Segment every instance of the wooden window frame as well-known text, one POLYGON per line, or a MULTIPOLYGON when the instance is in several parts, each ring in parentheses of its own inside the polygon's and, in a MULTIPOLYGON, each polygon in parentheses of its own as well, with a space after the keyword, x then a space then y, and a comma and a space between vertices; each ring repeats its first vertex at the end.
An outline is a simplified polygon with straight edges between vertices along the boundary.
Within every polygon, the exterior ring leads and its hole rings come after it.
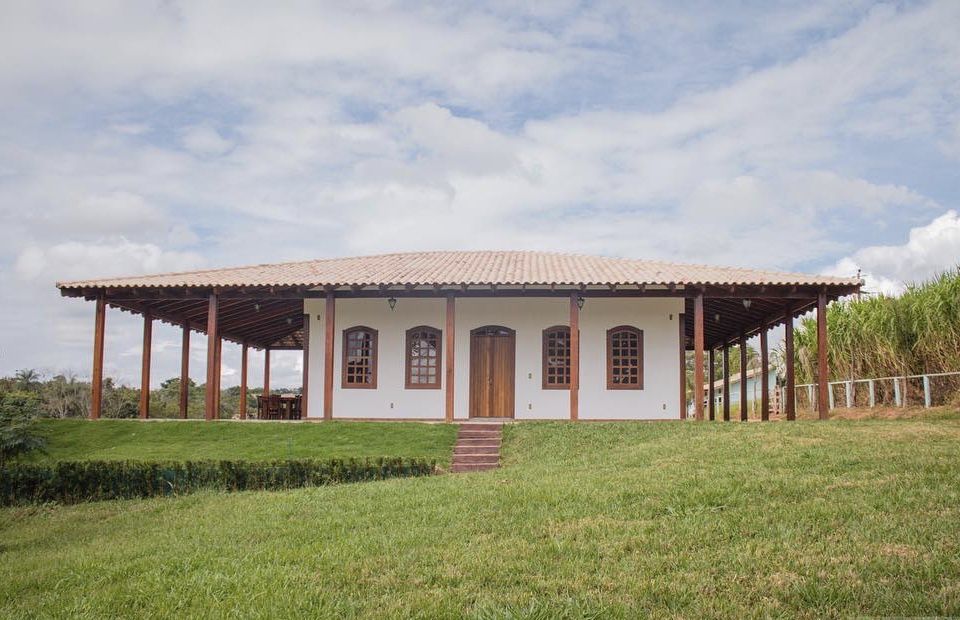
POLYGON ((644 344, 643 331, 633 326, 627 325, 618 325, 607 330, 606 343, 606 371, 607 375, 606 386, 607 390, 643 390, 644 380, 644 344), (613 338, 616 333, 624 331, 636 334, 638 341, 638 382, 635 384, 613 383, 613 338))
POLYGON ((404 344, 405 369, 404 373, 405 381, 405 389, 441 389, 442 385, 441 373, 442 371, 443 335, 440 329, 425 325, 419 325, 406 330, 404 344), (416 333, 422 332, 427 332, 432 334, 436 339, 436 380, 432 383, 411 383, 412 358, 411 349, 411 337, 416 333))
POLYGON ((378 330, 369 327, 360 325, 343 330, 342 339, 341 389, 377 389, 378 365, 378 330), (347 383, 348 344, 349 336, 352 334, 360 331, 369 332, 371 339, 370 371, 371 379, 370 383, 365 384, 347 383))
POLYGON ((549 335, 553 332, 560 331, 564 331, 567 338, 567 346, 570 347, 570 327, 567 325, 555 325, 545 328, 542 332, 542 357, 541 361, 542 373, 542 389, 547 390, 570 390, 571 367, 571 355, 568 350, 567 361, 566 383, 548 383, 548 343, 549 335))

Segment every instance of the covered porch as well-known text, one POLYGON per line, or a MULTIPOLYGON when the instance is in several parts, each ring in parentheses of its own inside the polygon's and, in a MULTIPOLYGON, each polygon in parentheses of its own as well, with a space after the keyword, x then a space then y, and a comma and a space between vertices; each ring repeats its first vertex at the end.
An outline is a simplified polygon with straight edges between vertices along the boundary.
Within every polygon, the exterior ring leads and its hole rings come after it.
MULTIPOLYGON (((694 387, 694 419, 730 420, 729 375, 731 346, 740 346, 742 378, 746 378, 746 339, 758 336, 762 371, 769 369, 769 332, 779 325, 785 328, 786 394, 795 395, 793 329, 795 317, 817 310, 819 356, 816 407, 822 420, 829 411, 826 307, 830 301, 859 291, 859 280, 668 264, 640 261, 519 252, 515 253, 425 253, 417 256, 440 254, 451 272, 415 274, 403 262, 389 274, 371 273, 371 263, 385 257, 363 257, 123 279, 59 283, 62 296, 83 298, 95 303, 92 376, 91 419, 101 416, 105 322, 108 307, 134 313, 143 317, 143 334, 140 417, 148 418, 152 327, 157 320, 182 329, 180 417, 186 418, 190 332, 195 331, 207 335, 205 420, 219 419, 222 344, 225 340, 241 346, 239 419, 255 415, 247 409, 247 366, 251 348, 264 354, 264 395, 270 394, 270 351, 297 350, 304 352, 302 392, 297 408, 302 420, 334 419, 334 347, 338 301, 350 299, 376 300, 391 307, 402 299, 434 299, 442 304, 444 407, 438 419, 454 422, 454 377, 468 369, 456 367, 457 301, 467 299, 526 299, 553 298, 565 300, 570 339, 568 412, 563 417, 578 420, 581 370, 579 331, 581 309, 592 299, 683 299, 683 312, 675 323, 680 405, 674 419, 687 418, 686 353, 693 350, 694 386, 708 385, 709 395, 694 387), (476 260, 478 255, 486 261, 492 254, 514 260, 510 278, 491 274, 482 279, 464 272, 463 260, 476 260), (311 370, 322 373, 322 393, 310 394, 310 329, 322 330, 322 362, 311 370), (564 261, 564 277, 544 278, 540 273, 522 273, 543 268, 530 259, 564 261), (719 355, 725 369, 720 412, 714 396, 714 359, 719 355), (312 326, 306 306, 320 303, 323 317, 312 326), (610 262, 601 273, 584 259, 610 262), (612 267, 645 273, 608 273, 612 267), (655 266, 657 277, 644 277, 655 266)), ((762 420, 769 420, 771 394, 764 385, 760 410, 762 420)), ((788 397, 783 407, 787 421, 796 419, 795 397, 788 397)), ((747 382, 741 379, 739 387, 745 392, 747 382)))

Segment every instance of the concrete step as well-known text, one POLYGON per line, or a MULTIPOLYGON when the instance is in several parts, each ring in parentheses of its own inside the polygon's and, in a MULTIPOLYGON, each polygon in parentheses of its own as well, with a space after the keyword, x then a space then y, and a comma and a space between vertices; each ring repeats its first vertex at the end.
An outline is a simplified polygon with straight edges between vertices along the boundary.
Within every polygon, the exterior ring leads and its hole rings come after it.
POLYGON ((456 443, 458 445, 478 445, 483 444, 500 446, 503 438, 497 437, 472 437, 470 438, 457 438, 456 443))
POLYGON ((455 447, 453 454, 455 457, 459 455, 466 455, 468 454, 473 455, 478 454, 499 455, 500 451, 498 447, 492 446, 486 447, 455 447))
POLYGON ((460 431, 467 430, 488 430, 492 429, 497 430, 502 430, 504 424, 500 423, 462 423, 459 427, 460 431))
POLYGON ((490 470, 499 468, 497 464, 456 464, 451 467, 451 471, 455 473, 477 472, 490 470))
POLYGON ((454 464, 462 462, 492 462, 496 463, 499 462, 499 454, 460 454, 458 455, 454 455, 453 460, 454 464))
POLYGON ((502 437, 502 434, 498 431, 461 431, 457 434, 458 439, 470 439, 493 438, 498 439, 502 437))

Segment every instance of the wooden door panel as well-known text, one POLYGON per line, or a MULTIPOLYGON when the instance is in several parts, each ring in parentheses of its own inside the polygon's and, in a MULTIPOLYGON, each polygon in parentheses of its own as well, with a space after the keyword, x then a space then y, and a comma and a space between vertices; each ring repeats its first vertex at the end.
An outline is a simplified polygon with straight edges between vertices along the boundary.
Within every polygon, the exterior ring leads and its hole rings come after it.
POLYGON ((470 365, 470 417, 514 417, 515 347, 515 333, 505 328, 488 327, 478 329, 471 333, 470 365))

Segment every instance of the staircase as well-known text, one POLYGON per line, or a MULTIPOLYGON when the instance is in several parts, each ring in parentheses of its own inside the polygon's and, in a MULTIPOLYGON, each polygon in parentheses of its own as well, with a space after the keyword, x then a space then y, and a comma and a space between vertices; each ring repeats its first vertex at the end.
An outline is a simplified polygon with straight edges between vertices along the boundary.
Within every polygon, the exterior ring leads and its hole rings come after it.
POLYGON ((482 471, 498 468, 503 425, 502 423, 468 422, 460 425, 454 451, 451 471, 455 473, 460 472, 482 471))

